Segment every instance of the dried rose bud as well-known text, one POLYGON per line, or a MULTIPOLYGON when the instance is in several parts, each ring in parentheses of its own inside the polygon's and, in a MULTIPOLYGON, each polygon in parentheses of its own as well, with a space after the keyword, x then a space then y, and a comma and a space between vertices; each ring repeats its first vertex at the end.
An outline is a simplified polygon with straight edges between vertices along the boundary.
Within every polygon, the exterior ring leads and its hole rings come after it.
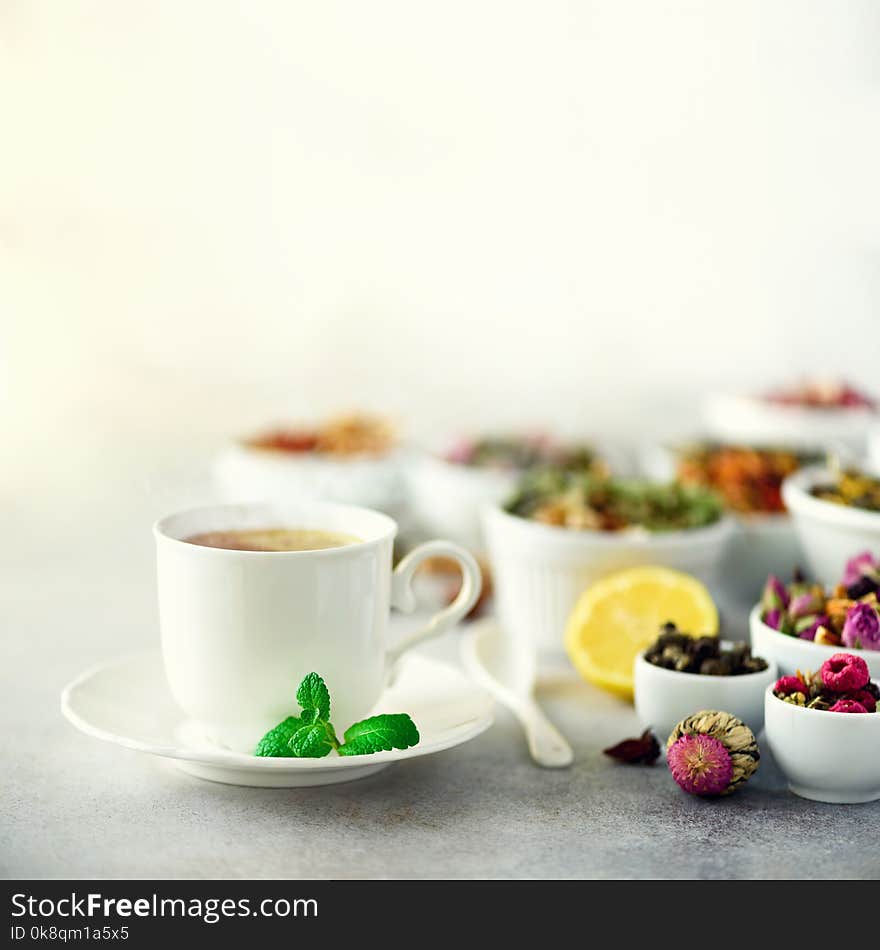
POLYGON ((863 551, 847 561, 842 580, 843 586, 849 588, 858 582, 862 577, 876 569, 880 566, 870 551, 863 551))
POLYGON ((824 608, 825 598, 821 588, 813 587, 792 596, 786 612, 793 621, 799 621, 803 618, 819 614, 824 608))
POLYGON ((858 649, 880 650, 880 615, 874 607, 864 602, 860 602, 851 607, 847 613, 842 632, 842 640, 845 646, 858 649))
POLYGON ((654 764, 660 753, 660 745, 649 728, 637 739, 628 739, 603 750, 605 754, 619 761, 629 764, 654 764))
POLYGON ((787 607, 789 602, 789 598, 788 593, 784 585, 779 578, 774 575, 770 575, 767 580, 761 598, 761 604, 762 614, 766 614, 772 611, 780 611, 787 607))
POLYGON ((763 616, 763 622, 768 626, 775 630, 779 631, 782 627, 783 615, 781 610, 777 609, 772 609, 763 616))
POLYGON ((799 620, 795 625, 794 631, 800 639, 814 641, 817 631, 825 626, 829 621, 827 615, 821 614, 819 615, 810 615, 799 620))

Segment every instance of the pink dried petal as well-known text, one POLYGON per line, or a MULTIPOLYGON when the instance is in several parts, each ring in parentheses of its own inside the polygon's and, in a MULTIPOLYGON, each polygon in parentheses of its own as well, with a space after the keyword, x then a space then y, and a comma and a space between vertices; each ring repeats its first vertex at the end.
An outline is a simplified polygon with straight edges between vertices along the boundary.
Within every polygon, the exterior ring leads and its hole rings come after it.
POLYGON ((733 764, 730 754, 721 741, 710 735, 698 734, 681 736, 667 751, 667 763, 674 779, 681 788, 688 793, 700 796, 718 796, 726 790, 733 776, 733 764))

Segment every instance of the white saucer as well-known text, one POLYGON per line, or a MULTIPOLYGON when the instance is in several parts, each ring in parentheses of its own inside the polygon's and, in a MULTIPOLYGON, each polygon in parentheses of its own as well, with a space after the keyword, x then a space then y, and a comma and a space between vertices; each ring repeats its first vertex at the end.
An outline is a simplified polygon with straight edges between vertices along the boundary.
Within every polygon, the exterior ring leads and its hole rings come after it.
POLYGON ((341 757, 334 754, 322 759, 303 759, 258 757, 223 749, 192 728, 174 702, 167 685, 160 654, 154 651, 114 660, 84 672, 64 689, 61 698, 62 714, 81 732, 131 749, 174 760, 179 769, 201 778, 229 784, 265 787, 293 787, 327 785, 369 776, 394 762, 434 753, 457 746, 480 734, 492 724, 492 699, 458 670, 446 664, 417 655, 404 658, 394 683, 385 692, 372 712, 408 712, 419 729, 421 740, 415 747, 359 757, 341 757))

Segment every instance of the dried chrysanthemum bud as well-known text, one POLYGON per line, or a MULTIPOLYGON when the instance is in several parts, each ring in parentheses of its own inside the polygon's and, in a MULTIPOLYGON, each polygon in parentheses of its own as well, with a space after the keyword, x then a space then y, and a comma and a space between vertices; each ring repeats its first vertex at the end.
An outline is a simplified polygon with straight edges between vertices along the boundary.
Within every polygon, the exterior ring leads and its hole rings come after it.
POLYGON ((740 720, 724 711, 702 711, 686 718, 676 725, 667 742, 667 761, 675 779, 682 788, 694 794, 705 795, 725 795, 734 791, 748 780, 758 767, 760 755, 754 733, 740 720), (726 774, 721 748, 729 755, 730 773, 720 788, 720 777, 726 774), (692 742, 691 737, 706 736, 716 742, 692 742))

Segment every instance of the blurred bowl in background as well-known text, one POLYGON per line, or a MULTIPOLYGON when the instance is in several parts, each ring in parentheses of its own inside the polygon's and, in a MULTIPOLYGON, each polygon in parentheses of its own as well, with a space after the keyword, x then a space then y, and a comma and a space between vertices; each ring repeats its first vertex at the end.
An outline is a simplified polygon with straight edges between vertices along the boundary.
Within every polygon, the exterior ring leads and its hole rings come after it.
POLYGON ((764 514, 734 517, 735 527, 723 558, 720 585, 726 593, 739 604, 751 604, 759 597, 768 576, 774 574, 785 577, 791 576, 795 568, 803 564, 804 556, 792 518, 786 514, 764 514))
POLYGON ((484 548, 480 524, 480 511, 485 505, 500 504, 514 490, 521 472, 478 468, 448 461, 439 455, 424 453, 411 457, 406 470, 407 492, 414 524, 427 534, 448 538, 474 551, 480 551, 484 548))
POLYGON ((874 424, 869 430, 867 438, 867 450, 865 462, 865 467, 875 475, 880 474, 880 424, 874 424))
POLYGON ((216 459, 213 470, 214 483, 222 502, 285 501, 301 498, 332 501, 381 510, 400 521, 407 513, 404 476, 404 454, 400 448, 396 427, 388 418, 361 412, 352 412, 307 425, 282 425, 259 432, 232 445, 216 459))
POLYGON ((727 516, 705 527, 656 533, 623 531, 607 532, 573 529, 548 525, 508 513, 496 504, 483 510, 483 523, 495 585, 496 607, 503 628, 521 644, 543 651, 561 651, 568 618, 580 595, 593 583, 607 574, 629 567, 651 565, 670 567, 693 575, 711 586, 717 582, 724 553, 733 525, 727 516))
MULTIPOLYGON (((741 605, 751 605, 761 591, 768 575, 772 573, 788 577, 795 567, 803 563, 804 556, 793 520, 785 511, 757 512, 750 513, 730 512, 735 528, 724 555, 719 585, 725 594, 741 605)), ((639 461, 644 477, 663 482, 673 480, 677 474, 677 447, 653 443, 643 444, 639 451, 639 461)))
POLYGON ((783 484, 783 498, 790 513, 809 568, 816 581, 828 587, 833 587, 843 575, 847 561, 856 554, 866 550, 880 555, 880 513, 840 504, 815 497, 810 492, 814 487, 835 482, 836 475, 824 466, 814 466, 802 470, 789 477, 783 484))
POLYGON ((704 419, 708 433, 714 438, 724 441, 756 445, 783 445, 803 450, 838 450, 861 456, 864 452, 869 429, 877 420, 877 414, 871 406, 853 406, 833 408, 820 408, 780 403, 755 395, 716 393, 706 397, 704 404, 704 419))
POLYGON ((305 453, 283 453, 238 444, 230 447, 218 456, 213 467, 213 479, 220 498, 223 502, 288 501, 303 498, 332 501, 376 509, 399 519, 405 515, 404 453, 398 449, 383 455, 345 458, 305 453))

